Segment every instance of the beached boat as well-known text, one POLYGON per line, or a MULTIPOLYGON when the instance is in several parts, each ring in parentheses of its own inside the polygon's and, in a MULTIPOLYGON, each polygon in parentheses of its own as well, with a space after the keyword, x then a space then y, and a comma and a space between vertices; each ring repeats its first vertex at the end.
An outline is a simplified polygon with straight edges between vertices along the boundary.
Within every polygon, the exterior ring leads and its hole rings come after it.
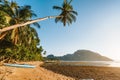
POLYGON ((35 68, 35 66, 27 64, 14 64, 4 63, 5 66, 15 67, 28 68, 35 68))

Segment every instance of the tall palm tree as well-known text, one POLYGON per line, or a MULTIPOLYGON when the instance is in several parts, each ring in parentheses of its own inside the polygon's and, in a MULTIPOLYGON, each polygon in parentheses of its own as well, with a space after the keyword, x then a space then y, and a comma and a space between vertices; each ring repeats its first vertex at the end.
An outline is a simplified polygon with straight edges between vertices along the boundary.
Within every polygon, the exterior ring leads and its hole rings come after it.
POLYGON ((74 21, 76 20, 76 16, 74 15, 77 15, 77 12, 74 11, 72 5, 70 3, 73 1, 71 0, 68 2, 68 0, 64 0, 62 7, 55 6, 52 8, 59 10, 61 10, 62 11, 60 15, 58 16, 49 16, 42 18, 40 18, 32 20, 27 20, 24 22, 19 23, 11 26, 6 27, 2 29, 0 29, 0 31, 1 33, 9 30, 15 29, 15 28, 27 25, 41 21, 52 18, 57 18, 55 20, 56 22, 61 21, 64 25, 65 27, 66 23, 70 24, 74 21))
POLYGON ((74 15, 77 15, 77 12, 73 10, 73 8, 71 4, 69 4, 73 1, 71 0, 68 2, 68 0, 64 0, 62 7, 57 6, 53 6, 53 9, 60 10, 61 12, 59 16, 63 16, 61 17, 57 17, 55 20, 56 23, 59 21, 63 23, 63 24, 65 27, 67 22, 69 26, 71 23, 72 25, 73 20, 75 23, 76 19, 76 16, 74 15))
MULTIPOLYGON (((18 24, 22 22, 29 20, 32 18, 32 16, 36 16, 36 14, 33 13, 33 11, 31 10, 31 6, 26 5, 26 6, 18 6, 16 2, 13 2, 13 1, 12 2, 4 1, 3 4, 0 5, 0 10, 4 12, 5 16, 7 16, 9 19, 8 23, 9 23, 9 25, 14 25, 14 24, 18 24)), ((11 39, 12 39, 12 42, 16 44, 21 42, 21 43, 26 41, 27 42, 26 40, 29 40, 29 39, 27 39, 25 40, 25 38, 27 38, 28 36, 27 36, 29 34, 27 32, 30 31, 30 28, 31 28, 30 25, 25 25, 24 27, 18 27, 18 28, 15 28, 12 30, 12 33, 11 33, 11 39), (19 39, 24 39, 24 40, 19 40, 19 39), (23 38, 23 37, 25 37, 23 38)), ((34 25, 36 25, 37 27, 40 27, 40 25, 38 23, 34 23, 34 25)), ((1 38, 3 38, 6 34, 5 35, 1 35, 1 38)), ((36 34, 36 31, 34 30, 35 34, 36 34)), ((29 37, 30 38, 30 36, 29 37)), ((30 32, 29 32, 30 33, 30 32)))
MULTIPOLYGON (((37 61, 41 56, 42 50, 41 46, 40 48, 36 45, 38 45, 40 41, 38 35, 36 31, 33 27, 30 26, 32 25, 25 25, 22 27, 17 27, 9 31, 7 31, 0 33, 0 59, 3 55, 3 57, 8 59, 8 60, 12 58, 15 59, 19 60, 23 60, 28 59, 32 57, 32 59, 36 59, 37 61), (36 58, 37 56, 37 60, 36 58)), ((18 6, 16 2, 9 2, 6 0, 2 0, 2 3, 0 5, 0 24, 1 24, 0 28, 5 28, 6 24, 9 25, 13 25, 21 23, 23 23, 30 20, 33 17, 31 16, 36 16, 31 9, 31 6, 25 5, 27 6, 18 6)), ((32 23, 38 27, 40 27, 40 25, 39 24, 35 22, 36 23, 32 23)))

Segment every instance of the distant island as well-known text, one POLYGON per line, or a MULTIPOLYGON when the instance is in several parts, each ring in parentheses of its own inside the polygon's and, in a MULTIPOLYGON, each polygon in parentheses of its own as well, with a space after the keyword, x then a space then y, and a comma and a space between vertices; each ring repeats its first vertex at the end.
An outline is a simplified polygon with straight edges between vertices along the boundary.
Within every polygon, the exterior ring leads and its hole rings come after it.
POLYGON ((54 60, 58 60, 71 61, 113 61, 113 60, 107 57, 103 56, 98 53, 88 50, 78 50, 72 54, 67 54, 63 56, 59 56, 49 55, 48 54, 47 59, 54 60))

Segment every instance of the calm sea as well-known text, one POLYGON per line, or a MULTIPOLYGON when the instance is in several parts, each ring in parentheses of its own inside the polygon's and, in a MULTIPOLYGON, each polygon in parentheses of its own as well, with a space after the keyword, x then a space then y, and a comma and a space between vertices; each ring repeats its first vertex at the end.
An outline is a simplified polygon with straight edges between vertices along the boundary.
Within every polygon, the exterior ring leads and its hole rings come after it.
POLYGON ((120 67, 120 61, 60 61, 60 64, 63 65, 68 65, 75 66, 73 65, 78 66, 99 66, 112 67, 120 67))

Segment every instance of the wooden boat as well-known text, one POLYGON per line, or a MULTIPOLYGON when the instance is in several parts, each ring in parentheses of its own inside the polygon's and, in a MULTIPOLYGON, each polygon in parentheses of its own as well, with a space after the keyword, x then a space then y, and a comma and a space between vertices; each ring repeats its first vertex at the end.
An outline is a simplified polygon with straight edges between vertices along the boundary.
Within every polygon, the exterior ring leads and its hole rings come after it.
POLYGON ((14 64, 4 63, 5 66, 15 67, 26 68, 35 68, 35 66, 27 64, 14 64))

